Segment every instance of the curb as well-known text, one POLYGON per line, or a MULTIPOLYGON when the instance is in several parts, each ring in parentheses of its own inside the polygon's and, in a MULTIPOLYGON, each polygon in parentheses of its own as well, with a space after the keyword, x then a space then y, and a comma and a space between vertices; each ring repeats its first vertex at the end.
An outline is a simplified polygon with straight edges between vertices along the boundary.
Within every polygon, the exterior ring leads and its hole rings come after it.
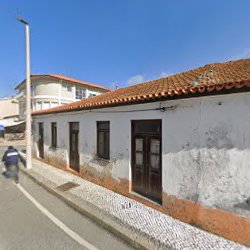
MULTIPOLYGON (((51 193, 62 200, 71 207, 78 212, 90 218, 96 223, 119 237, 133 247, 137 249, 149 249, 151 250, 156 249, 163 250, 167 249, 169 250, 174 248, 163 244, 149 235, 130 227, 125 223, 117 218, 103 211, 87 201, 82 200, 80 205, 75 201, 77 198, 70 194, 66 194, 53 188, 46 184, 41 180, 37 177, 36 177, 26 169, 20 168, 20 171, 51 193)), ((25 159, 24 153, 21 153, 22 157, 25 159)))

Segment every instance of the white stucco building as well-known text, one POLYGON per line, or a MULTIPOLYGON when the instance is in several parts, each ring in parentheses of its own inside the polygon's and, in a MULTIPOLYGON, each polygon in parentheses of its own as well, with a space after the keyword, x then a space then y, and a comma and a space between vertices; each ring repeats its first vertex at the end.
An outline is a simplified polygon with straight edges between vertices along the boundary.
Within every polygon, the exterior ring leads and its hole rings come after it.
MULTIPOLYGON (((53 74, 46 74, 42 75, 32 75, 31 78, 32 111, 47 109, 84 99, 95 96, 109 91, 111 90, 103 86, 67 77, 59 75, 53 74)), ((18 99, 19 103, 19 112, 21 117, 25 114, 25 84, 26 80, 23 80, 16 88, 16 90, 19 91, 18 99)))
POLYGON ((138 199, 181 220, 232 239, 249 244, 250 216, 248 205, 250 185, 250 59, 238 61, 212 64, 182 73, 157 80, 121 89, 75 103, 47 110, 33 112, 34 132, 34 155, 56 166, 76 171, 83 177, 106 187, 138 199))
POLYGON ((15 131, 19 132, 23 132, 24 128, 23 122, 19 120, 19 107, 17 97, 8 97, 0 99, 0 125, 2 125, 5 129, 5 131, 10 132, 10 131, 15 132, 15 131))
POLYGON ((8 97, 0 99, 0 119, 8 118, 13 117, 17 117, 18 115, 18 101, 13 97, 8 97))

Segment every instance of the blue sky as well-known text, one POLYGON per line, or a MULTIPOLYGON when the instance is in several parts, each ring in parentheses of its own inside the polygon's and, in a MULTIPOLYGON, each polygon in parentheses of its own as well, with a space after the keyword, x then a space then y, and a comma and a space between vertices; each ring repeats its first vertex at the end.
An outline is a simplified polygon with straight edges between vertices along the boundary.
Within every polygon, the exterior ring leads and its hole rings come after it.
POLYGON ((15 20, 17 16, 24 16, 31 24, 31 70, 33 74, 40 73, 56 73, 107 86, 113 89, 116 82, 121 87, 194 68, 212 62, 232 60, 250 57, 250 0, 174 0, 66 0, 44 0, 40 1, 24 0, 0 0, 0 56, 1 60, 0 75, 0 97, 11 95, 15 94, 14 87, 25 78, 25 58, 24 27, 15 20))

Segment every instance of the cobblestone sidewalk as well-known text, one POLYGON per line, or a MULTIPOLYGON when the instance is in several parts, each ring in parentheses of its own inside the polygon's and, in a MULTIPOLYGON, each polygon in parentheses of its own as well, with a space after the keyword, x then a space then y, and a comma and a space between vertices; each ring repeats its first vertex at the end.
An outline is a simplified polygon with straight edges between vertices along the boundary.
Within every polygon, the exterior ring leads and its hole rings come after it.
POLYGON ((206 250, 211 249, 250 249, 241 245, 196 228, 190 225, 179 221, 171 217, 146 206, 138 202, 123 196, 64 171, 48 165, 37 160, 33 160, 33 168, 30 170, 22 170, 27 174, 45 187, 54 192, 79 210, 85 211, 96 219, 102 220, 102 224, 112 230, 129 240, 136 246, 151 249, 202 249, 206 250), (58 187, 68 182, 72 182, 78 184, 66 191, 62 191, 58 187))

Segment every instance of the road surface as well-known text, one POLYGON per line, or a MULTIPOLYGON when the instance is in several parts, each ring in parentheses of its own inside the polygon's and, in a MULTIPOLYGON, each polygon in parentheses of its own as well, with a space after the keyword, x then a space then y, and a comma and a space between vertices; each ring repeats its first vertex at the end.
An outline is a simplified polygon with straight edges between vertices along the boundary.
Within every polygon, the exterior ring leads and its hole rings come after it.
MULTIPOLYGON (((51 249, 55 250, 88 249, 100 249, 110 250, 114 249, 125 250, 134 249, 116 236, 96 224, 88 218, 80 214, 67 205, 62 201, 48 192, 40 186, 24 175, 20 173, 20 186, 16 185, 12 180, 6 179, 0 174, 0 249, 3 250, 34 250, 51 249), (33 201, 28 199, 30 196, 33 201)), ((0 146, 0 157, 2 156, 5 148, 0 146)))

